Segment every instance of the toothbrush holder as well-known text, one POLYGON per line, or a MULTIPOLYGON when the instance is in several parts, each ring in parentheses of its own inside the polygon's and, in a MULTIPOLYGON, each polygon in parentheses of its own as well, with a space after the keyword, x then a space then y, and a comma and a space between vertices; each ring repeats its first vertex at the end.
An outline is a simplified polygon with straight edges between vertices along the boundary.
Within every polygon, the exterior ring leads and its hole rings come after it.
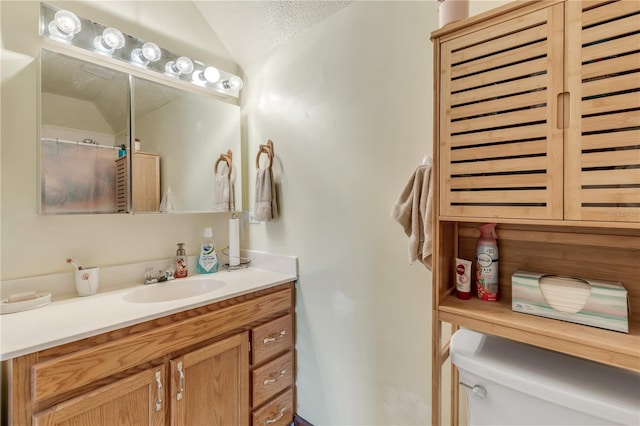
POLYGON ((75 281, 76 289, 78 296, 88 296, 96 294, 99 286, 99 267, 94 267, 92 268, 83 269, 79 270, 75 270, 75 281))

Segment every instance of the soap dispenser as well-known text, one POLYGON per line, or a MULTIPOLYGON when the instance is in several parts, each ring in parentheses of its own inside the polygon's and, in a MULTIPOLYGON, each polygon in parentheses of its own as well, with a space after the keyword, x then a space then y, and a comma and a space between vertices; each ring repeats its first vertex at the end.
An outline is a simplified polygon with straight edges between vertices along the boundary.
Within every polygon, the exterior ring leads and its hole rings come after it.
POLYGON ((174 273, 175 278, 182 278, 187 277, 188 273, 186 252, 184 247, 186 243, 178 243, 178 248, 176 254, 175 263, 175 275, 174 273))

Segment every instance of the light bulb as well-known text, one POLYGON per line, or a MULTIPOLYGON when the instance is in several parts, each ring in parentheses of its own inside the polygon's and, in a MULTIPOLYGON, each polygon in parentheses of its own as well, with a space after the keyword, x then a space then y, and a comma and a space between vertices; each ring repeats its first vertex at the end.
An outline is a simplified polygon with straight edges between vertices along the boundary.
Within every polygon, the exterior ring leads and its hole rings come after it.
POLYGON ((154 62, 160 59, 161 55, 161 51, 159 47, 155 44, 150 42, 145 42, 141 48, 136 48, 132 50, 131 54, 131 58, 132 62, 148 66, 149 62, 154 62))
POLYGON ((238 77, 234 76, 230 78, 230 79, 222 81, 222 87, 225 89, 238 90, 242 89, 243 85, 243 81, 238 77))
POLYGON ((207 83, 214 83, 218 81, 220 77, 220 73, 217 68, 209 66, 203 70, 199 70, 194 72, 192 78, 193 82, 197 84, 203 85, 207 83))
POLYGON ((217 82, 220 78, 220 73, 218 69, 214 67, 210 66, 205 69, 203 75, 204 73, 204 77, 208 82, 213 83, 217 82))
POLYGON ((173 61, 169 61, 165 66, 165 71, 170 74, 176 76, 182 74, 188 74, 192 72, 194 68, 193 62, 189 58, 185 57, 180 57, 173 61))
POLYGON ((69 41, 81 30, 81 23, 78 17, 70 11, 64 10, 60 10, 55 13, 54 18, 48 25, 49 32, 51 36, 64 40, 69 41))
POLYGON ((101 35, 95 37, 94 42, 94 46, 96 50, 106 53, 111 54, 117 49, 124 47, 125 43, 125 39, 123 33, 118 30, 114 28, 106 28, 101 35))

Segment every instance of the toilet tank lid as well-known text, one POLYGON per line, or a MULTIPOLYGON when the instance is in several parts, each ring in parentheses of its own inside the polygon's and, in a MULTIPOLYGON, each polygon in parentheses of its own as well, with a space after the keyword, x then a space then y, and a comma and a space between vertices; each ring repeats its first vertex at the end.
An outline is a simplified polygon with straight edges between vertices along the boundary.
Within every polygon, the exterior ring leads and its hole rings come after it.
POLYGON ((460 328, 452 337, 450 346, 451 360, 462 372, 467 371, 489 382, 494 382, 525 394, 620 424, 640 424, 640 374, 513 341, 460 328))

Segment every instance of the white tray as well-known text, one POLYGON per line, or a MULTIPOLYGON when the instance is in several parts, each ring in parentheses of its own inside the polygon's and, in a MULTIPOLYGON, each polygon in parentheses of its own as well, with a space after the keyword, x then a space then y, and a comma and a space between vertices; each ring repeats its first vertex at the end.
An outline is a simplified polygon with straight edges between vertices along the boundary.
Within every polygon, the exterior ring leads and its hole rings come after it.
POLYGON ((0 302, 0 314, 5 314, 18 312, 44 306, 50 303, 52 297, 51 293, 37 293, 35 298, 27 300, 8 303, 8 299, 2 299, 0 302))

